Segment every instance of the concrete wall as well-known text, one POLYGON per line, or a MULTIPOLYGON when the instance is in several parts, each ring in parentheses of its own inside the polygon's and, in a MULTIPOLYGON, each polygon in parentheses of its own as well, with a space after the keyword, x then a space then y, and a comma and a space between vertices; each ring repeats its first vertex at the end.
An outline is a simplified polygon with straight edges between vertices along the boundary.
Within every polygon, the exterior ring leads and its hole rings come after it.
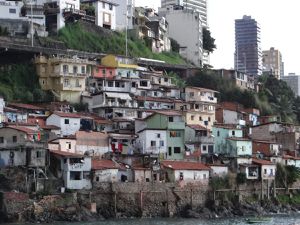
POLYGON ((54 114, 53 114, 47 118, 46 124, 49 125, 53 125, 57 126, 61 128, 61 134, 62 136, 69 135, 74 135, 80 128, 80 118, 66 118, 60 117, 54 114), (65 119, 69 119, 69 124, 65 124, 65 119))

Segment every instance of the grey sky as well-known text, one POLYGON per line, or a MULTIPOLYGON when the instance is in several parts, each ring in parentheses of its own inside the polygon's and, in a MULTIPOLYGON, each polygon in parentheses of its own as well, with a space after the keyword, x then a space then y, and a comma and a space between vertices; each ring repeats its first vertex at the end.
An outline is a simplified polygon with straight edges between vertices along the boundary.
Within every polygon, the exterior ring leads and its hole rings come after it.
MULTIPOLYGON (((251 15, 261 26, 261 33, 262 49, 266 50, 273 46, 281 51, 285 65, 285 76, 290 72, 294 72, 300 75, 300 64, 298 58, 300 51, 300 32, 297 23, 300 19, 299 9, 300 7, 300 0, 234 0, 208 0, 208 21, 212 36, 216 39, 217 49, 211 56, 211 64, 216 68, 233 68, 234 40, 234 20, 238 18, 242 18, 243 15, 251 15)), ((160 0, 136 0, 136 5, 152 7, 157 8, 160 4, 160 0)))

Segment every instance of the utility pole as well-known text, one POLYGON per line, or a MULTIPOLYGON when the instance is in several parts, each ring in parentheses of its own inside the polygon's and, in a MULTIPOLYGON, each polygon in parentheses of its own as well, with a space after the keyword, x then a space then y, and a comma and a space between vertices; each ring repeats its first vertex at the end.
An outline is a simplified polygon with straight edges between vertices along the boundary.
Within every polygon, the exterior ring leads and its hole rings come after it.
POLYGON ((125 49, 126 47, 125 52, 127 58, 128 55, 128 9, 129 5, 128 4, 128 0, 126 0, 126 15, 125 13, 126 19, 125 34, 125 49))
POLYGON ((33 8, 32 4, 33 6, 33 1, 30 2, 31 4, 30 3, 31 7, 31 45, 33 48, 33 8))

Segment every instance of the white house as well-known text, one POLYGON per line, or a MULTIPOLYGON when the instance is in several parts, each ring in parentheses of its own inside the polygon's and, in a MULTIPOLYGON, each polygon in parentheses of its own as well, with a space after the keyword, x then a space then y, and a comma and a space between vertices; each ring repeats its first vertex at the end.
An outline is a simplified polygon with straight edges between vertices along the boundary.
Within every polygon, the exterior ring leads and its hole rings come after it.
POLYGON ((118 5, 110 1, 106 0, 98 0, 94 2, 96 18, 96 22, 95 20, 96 25, 102 27, 114 30, 116 29, 116 8, 118 5))
POLYGON ((102 159, 104 160, 92 160, 93 180, 93 184, 95 184, 99 182, 110 182, 108 183, 117 182, 118 180, 118 173, 120 166, 120 165, 116 163, 111 160, 106 160, 102 159))
POLYGON ((145 129, 138 132, 138 137, 136 141, 136 147, 139 149, 142 154, 156 154, 163 155, 167 153, 167 138, 166 140, 167 131, 165 130, 145 129))
POLYGON ((50 163, 52 166, 52 171, 58 178, 62 178, 64 182, 64 187, 68 189, 92 189, 91 180, 91 157, 83 155, 72 153, 61 151, 50 151, 50 163))
POLYGON ((261 179, 265 180, 270 179, 275 179, 276 169, 276 164, 275 164, 270 161, 258 159, 254 159, 253 157, 252 162, 252 163, 258 165, 260 169, 260 175, 261 179))
POLYGON ((0 19, 20 19, 21 15, 21 9, 23 5, 23 2, 21 1, 11 1, 1 0, 0 3, 0 19))
POLYGON ((209 177, 210 169, 209 167, 203 164, 198 162, 178 161, 162 161, 162 165, 164 170, 165 170, 165 178, 167 182, 180 182, 182 181, 188 183, 193 183, 200 182, 207 185, 209 181, 209 177))
POLYGON ((60 112, 56 111, 48 117, 46 121, 46 125, 54 125, 61 128, 61 136, 75 135, 76 132, 79 131, 80 127, 80 120, 81 118, 78 114, 60 112))
POLYGON ((128 29, 133 29, 133 27, 135 16, 135 0, 113 0, 111 1, 115 3, 119 5, 118 6, 116 9, 116 29, 122 31, 126 29, 126 25, 128 29), (127 16, 127 22, 126 19, 126 14, 127 16))

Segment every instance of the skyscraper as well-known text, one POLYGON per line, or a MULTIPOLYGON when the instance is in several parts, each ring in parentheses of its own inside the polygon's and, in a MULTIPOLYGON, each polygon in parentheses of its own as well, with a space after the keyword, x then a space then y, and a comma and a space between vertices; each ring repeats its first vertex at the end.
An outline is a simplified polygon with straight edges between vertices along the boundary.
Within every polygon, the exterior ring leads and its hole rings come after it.
POLYGON ((260 30, 260 26, 255 19, 252 19, 251 16, 243 16, 243 19, 236 19, 235 22, 235 70, 244 72, 249 75, 253 75, 258 76, 262 74, 262 54, 261 47, 260 30))
POLYGON ((267 72, 269 74, 274 76, 278 79, 281 79, 279 78, 283 77, 284 73, 282 58, 281 52, 273 47, 271 47, 270 50, 264 50, 263 53, 263 72, 267 72))

